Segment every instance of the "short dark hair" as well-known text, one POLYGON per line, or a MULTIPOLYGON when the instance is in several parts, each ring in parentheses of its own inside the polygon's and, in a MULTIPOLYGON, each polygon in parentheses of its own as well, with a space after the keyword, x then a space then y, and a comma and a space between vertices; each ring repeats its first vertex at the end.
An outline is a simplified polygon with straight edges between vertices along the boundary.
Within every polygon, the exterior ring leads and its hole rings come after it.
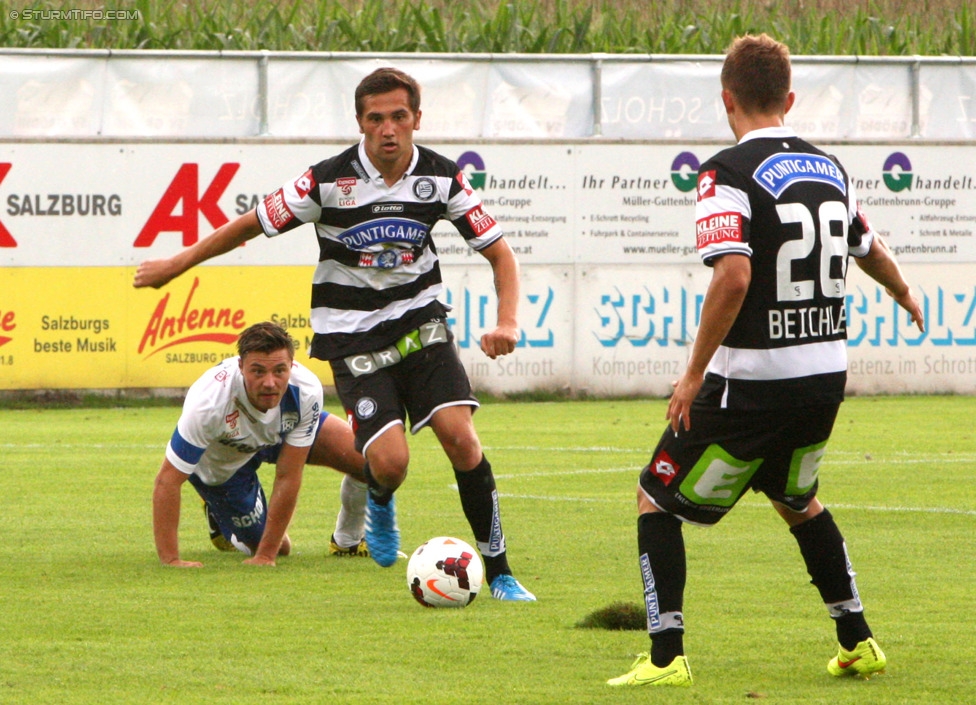
POLYGON ((270 353, 283 349, 287 349, 289 354, 293 359, 295 348, 295 342, 286 330, 278 324, 266 321, 254 324, 243 331, 238 338, 237 346, 238 354, 242 360, 250 352, 270 353))
POLYGON ((420 86, 414 78, 404 72, 392 67, 383 67, 374 71, 363 79, 356 88, 355 95, 355 106, 357 119, 362 116, 364 108, 364 101, 367 96, 385 94, 401 88, 407 90, 411 112, 417 113, 420 109, 420 86))
POLYGON ((751 35, 737 37, 728 49, 721 73, 721 86, 730 92, 746 113, 770 113, 784 107, 791 88, 791 73, 790 54, 787 46, 764 33, 757 36, 751 35))

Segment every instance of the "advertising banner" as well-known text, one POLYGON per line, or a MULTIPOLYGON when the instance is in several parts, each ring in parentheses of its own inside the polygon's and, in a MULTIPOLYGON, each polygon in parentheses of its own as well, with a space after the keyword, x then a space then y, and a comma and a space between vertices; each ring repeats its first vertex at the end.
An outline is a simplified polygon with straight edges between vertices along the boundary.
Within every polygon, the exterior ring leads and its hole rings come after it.
MULTIPOLYGON (((311 225, 271 240, 262 237, 184 275, 159 291, 132 289, 133 268, 143 260, 170 256, 256 205, 267 194, 349 143, 282 144, 268 143, 83 143, 53 144, 5 143, 0 162, 0 389, 186 387, 209 366, 234 352, 233 339, 244 326, 265 319, 283 321, 305 347, 311 335, 308 320, 309 283, 318 251, 311 225)), ((490 267, 444 222, 434 229, 459 348, 477 388, 499 393, 565 389, 598 395, 667 394, 697 332, 701 301, 711 276, 694 251, 695 173, 718 144, 548 143, 536 144, 431 144, 433 148, 458 162, 504 230, 522 265, 521 340, 515 355, 494 362, 481 355, 477 339, 494 325, 495 301, 490 267)), ((866 214, 894 251, 923 300, 930 331, 917 335, 878 286, 860 276, 853 264, 847 295, 853 392, 976 392, 976 147, 913 145, 837 145, 832 147, 850 172, 866 214)), ((327 365, 311 362, 326 384, 331 382, 327 365)))
POLYGON ((250 324, 270 319, 288 328, 300 347, 295 358, 318 373, 324 384, 331 384, 331 373, 326 363, 310 360, 306 353, 312 335, 307 304, 311 267, 200 267, 159 290, 132 288, 133 267, 28 267, 2 270, 3 292, 0 307, 0 389, 154 388, 188 387, 202 373, 225 358, 235 356, 237 335, 250 324))

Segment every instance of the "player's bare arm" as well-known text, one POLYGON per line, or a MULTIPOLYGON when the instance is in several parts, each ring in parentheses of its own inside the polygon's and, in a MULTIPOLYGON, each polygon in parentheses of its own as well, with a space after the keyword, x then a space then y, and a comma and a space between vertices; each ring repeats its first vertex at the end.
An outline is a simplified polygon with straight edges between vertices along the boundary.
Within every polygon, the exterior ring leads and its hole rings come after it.
POLYGON ((869 252, 864 258, 854 258, 860 268, 873 279, 883 286, 888 294, 903 308, 911 315, 911 319, 916 325, 920 331, 924 332, 924 317, 919 303, 903 275, 898 264, 884 239, 876 234, 869 252))
POLYGON ((286 538, 287 529, 294 513, 301 484, 304 466, 309 453, 309 447, 299 447, 284 443, 278 457, 274 484, 268 507, 267 521, 263 535, 253 557, 243 561, 249 565, 266 565, 273 566, 286 538))
POLYGON ((481 337, 481 350, 489 357, 493 359, 513 352, 520 336, 517 320, 517 310, 519 294, 519 264, 510 246, 504 238, 500 238, 480 252, 492 265, 496 294, 498 299, 497 320, 496 328, 481 337))
POLYGON ((690 408, 703 382, 707 365, 735 322, 751 282, 751 260, 744 255, 728 254, 717 259, 714 264, 712 278, 703 303, 699 329, 686 370, 674 384, 674 392, 669 402, 666 418, 670 421, 672 430, 677 433, 681 424, 688 431, 691 427, 690 408))
POLYGON ((202 563, 181 560, 179 556, 178 531, 182 486, 189 476, 179 471, 165 458, 154 483, 153 502, 153 528, 158 557, 163 565, 175 567, 202 567, 202 563))
POLYGON ((144 261, 138 266, 133 283, 135 288, 150 287, 159 289, 173 279, 200 263, 217 256, 227 253, 263 232, 254 209, 227 223, 193 245, 166 259, 144 261))

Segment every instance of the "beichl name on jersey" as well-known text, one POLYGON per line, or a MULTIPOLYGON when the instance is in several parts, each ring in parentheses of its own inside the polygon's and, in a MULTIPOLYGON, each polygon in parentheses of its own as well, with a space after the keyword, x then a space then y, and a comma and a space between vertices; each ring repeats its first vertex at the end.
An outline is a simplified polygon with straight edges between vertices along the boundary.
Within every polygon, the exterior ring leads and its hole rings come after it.
POLYGON ((788 308, 780 310, 774 309, 769 310, 769 340, 816 338, 827 338, 843 333, 846 329, 846 308, 842 302, 838 305, 817 306, 805 308, 788 308))
POLYGON ((764 160, 754 172, 753 178, 776 199, 793 183, 799 181, 815 181, 835 186, 841 193, 846 195, 846 183, 843 174, 834 162, 825 156, 808 154, 777 153, 764 160))

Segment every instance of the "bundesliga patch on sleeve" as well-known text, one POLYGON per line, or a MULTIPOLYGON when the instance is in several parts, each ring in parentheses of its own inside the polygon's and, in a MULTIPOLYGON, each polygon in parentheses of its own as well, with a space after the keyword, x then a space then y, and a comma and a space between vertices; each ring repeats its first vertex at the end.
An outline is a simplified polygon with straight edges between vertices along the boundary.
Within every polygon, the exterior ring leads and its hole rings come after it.
POLYGON ((479 205, 467 212, 465 216, 469 224, 476 234, 480 236, 487 232, 497 224, 492 216, 484 212, 483 208, 479 205))
POLYGON ((289 208, 285 200, 283 189, 279 189, 265 197, 264 204, 268 217, 269 221, 276 231, 280 231, 296 217, 289 208))
POLYGON ((696 227, 696 247, 700 250, 710 245, 726 242, 742 242, 743 238, 742 215, 736 212, 727 212, 709 215, 698 220, 696 227))
POLYGON ((716 196, 716 170, 709 170, 699 174, 697 185, 698 201, 716 196))

